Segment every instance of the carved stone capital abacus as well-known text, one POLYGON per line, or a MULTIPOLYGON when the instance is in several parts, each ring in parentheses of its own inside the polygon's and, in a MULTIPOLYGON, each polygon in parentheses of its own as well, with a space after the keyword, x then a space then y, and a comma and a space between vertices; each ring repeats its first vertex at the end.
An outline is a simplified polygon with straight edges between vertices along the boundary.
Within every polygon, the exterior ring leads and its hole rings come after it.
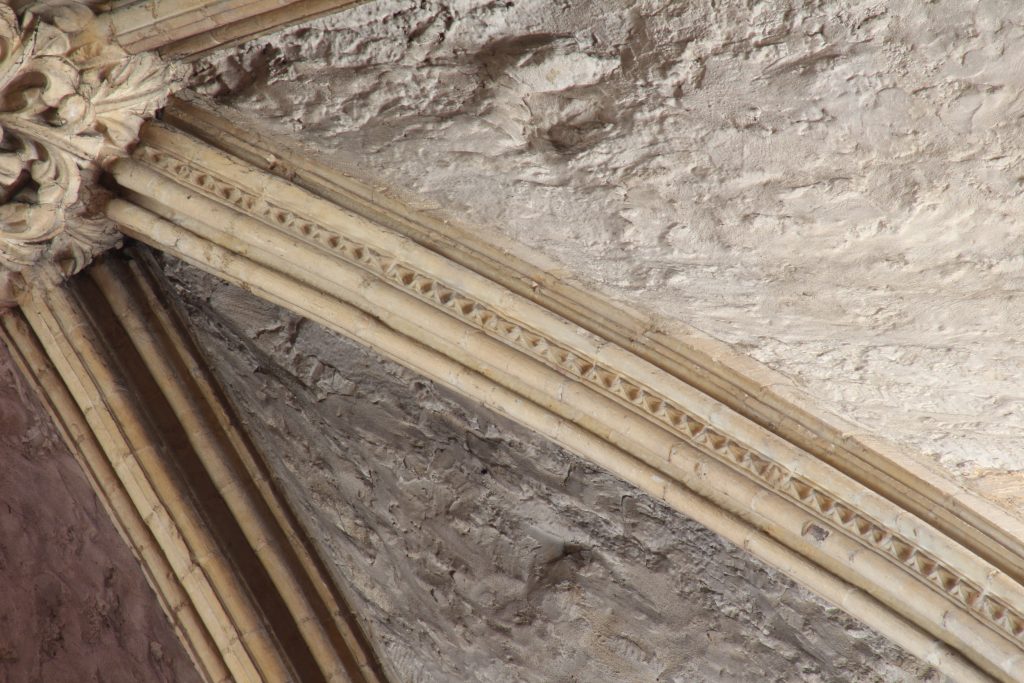
POLYGON ((103 169, 133 146, 142 122, 162 106, 178 81, 178 71, 150 52, 130 55, 103 35, 92 11, 85 3, 41 0, 18 12, 6 5, 0 6, 0 303, 13 303, 29 279, 66 277, 80 271, 93 257, 115 245, 121 236, 101 211, 108 195, 99 182, 103 169))

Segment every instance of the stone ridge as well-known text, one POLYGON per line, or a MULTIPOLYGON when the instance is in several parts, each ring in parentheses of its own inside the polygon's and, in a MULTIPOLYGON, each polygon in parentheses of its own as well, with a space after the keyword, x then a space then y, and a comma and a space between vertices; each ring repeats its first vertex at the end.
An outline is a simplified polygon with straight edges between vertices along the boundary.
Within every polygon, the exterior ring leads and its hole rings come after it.
POLYGON ((329 249, 414 296, 433 305, 586 384, 627 403, 632 408, 666 425, 685 443, 697 447, 801 505, 828 527, 846 534, 890 559, 930 588, 963 605, 992 628, 1019 646, 1024 642, 1024 616, 1001 597, 993 594, 923 547, 916 540, 865 514, 856 503, 843 499, 772 458, 715 429, 670 400, 632 378, 579 353, 510 318, 406 263, 338 233, 309 215, 298 214, 276 201, 258 196, 211 171, 174 154, 147 146, 140 148, 135 156, 186 184, 324 248, 329 249))
MULTIPOLYGON (((1024 438, 1024 348, 1021 343, 1022 240, 1015 216, 1021 215, 1019 98, 1024 35, 1009 1, 882 3, 870 0, 752 3, 731 0, 554 3, 537 0, 416 3, 382 0, 217 54, 205 62, 196 87, 280 133, 298 137, 338 168, 413 192, 437 214, 528 244, 624 304, 687 322, 801 382, 823 407, 936 458, 963 477, 1022 468, 1018 454, 1024 438)), ((1007 475, 995 496, 1020 509, 1020 476, 1007 475)))
POLYGON ((58 434, 48 415, 18 374, 6 349, 0 344, 0 681, 7 683, 98 681, 109 683, 200 683, 199 675, 178 640, 136 560, 111 523, 80 468, 58 434))
POLYGON ((259 443, 274 455, 272 466, 369 628, 396 681, 487 681, 614 680, 618 681, 765 680, 937 681, 941 678, 866 628, 667 507, 522 428, 479 408, 354 344, 165 256, 165 269, 182 292, 199 339, 259 443))

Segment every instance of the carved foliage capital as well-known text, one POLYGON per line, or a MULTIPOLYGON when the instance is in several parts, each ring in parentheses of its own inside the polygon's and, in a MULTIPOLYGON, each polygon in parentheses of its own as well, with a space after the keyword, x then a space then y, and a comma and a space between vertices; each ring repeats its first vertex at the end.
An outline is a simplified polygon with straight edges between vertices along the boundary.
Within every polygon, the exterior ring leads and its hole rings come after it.
POLYGON ((0 301, 12 300, 25 279, 25 271, 37 267, 66 277, 80 270, 98 253, 114 245, 119 233, 97 215, 106 195, 97 184, 102 169, 133 145, 142 122, 164 104, 177 79, 174 69, 149 52, 131 56, 100 34, 91 9, 85 3, 62 0, 39 0, 20 12, 0 4, 0 301))

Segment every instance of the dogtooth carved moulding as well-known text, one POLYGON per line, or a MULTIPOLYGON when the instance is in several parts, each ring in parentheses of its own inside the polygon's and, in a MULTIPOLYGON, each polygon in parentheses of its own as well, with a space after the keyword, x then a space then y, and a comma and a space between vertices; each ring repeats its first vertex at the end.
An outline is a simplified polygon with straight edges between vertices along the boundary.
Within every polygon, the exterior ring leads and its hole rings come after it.
POLYGON ((267 198, 257 196, 207 168, 199 168, 188 159, 165 150, 141 147, 135 156, 193 189, 292 233, 295 237, 339 254, 345 260, 393 284, 405 292, 436 307, 602 393, 615 397, 646 417, 665 425, 679 440, 706 453, 764 486, 791 500, 816 517, 825 533, 842 532, 891 561, 929 588, 962 605, 993 630, 1024 647, 1024 613, 1011 607, 1011 601, 968 577, 919 544, 912 533, 902 532, 859 509, 858 504, 835 494, 770 456, 721 431, 644 383, 503 314, 479 300, 397 258, 345 236, 311 216, 301 214, 267 198))

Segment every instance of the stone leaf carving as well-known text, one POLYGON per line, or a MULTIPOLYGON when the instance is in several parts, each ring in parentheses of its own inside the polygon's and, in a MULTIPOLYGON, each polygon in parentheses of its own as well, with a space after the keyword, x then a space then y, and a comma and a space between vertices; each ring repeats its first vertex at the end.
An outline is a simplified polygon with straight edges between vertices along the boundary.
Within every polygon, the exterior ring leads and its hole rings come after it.
POLYGON ((97 185, 104 166, 125 153, 135 141, 142 122, 164 104, 176 81, 175 71, 150 52, 132 56, 99 34, 92 10, 82 2, 40 0, 20 12, 0 4, 0 302, 11 302, 25 283, 27 270, 35 268, 63 278, 82 269, 94 256, 117 243, 118 231, 98 214, 107 194, 97 185))

